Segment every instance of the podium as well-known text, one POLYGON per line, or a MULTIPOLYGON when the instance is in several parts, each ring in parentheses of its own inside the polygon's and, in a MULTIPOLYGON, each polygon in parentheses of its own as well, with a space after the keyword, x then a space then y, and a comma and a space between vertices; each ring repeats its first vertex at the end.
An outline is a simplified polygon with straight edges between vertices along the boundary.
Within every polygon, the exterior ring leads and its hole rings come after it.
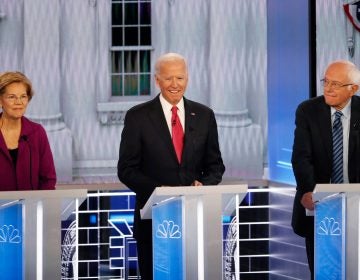
POLYGON ((359 237, 360 184, 317 184, 313 193, 313 199, 318 202, 315 205, 315 222, 314 226, 315 242, 315 279, 360 279, 360 260, 359 237))
POLYGON ((218 185, 216 186, 186 187, 157 187, 141 211, 141 219, 152 219, 153 229, 153 244, 154 280, 182 280, 186 279, 211 280, 218 280, 223 279, 222 254, 223 241, 222 226, 222 215, 232 215, 247 192, 247 185, 218 185))
POLYGON ((61 220, 66 219, 81 202, 87 197, 87 190, 41 190, 39 191, 16 191, 0 192, 0 271, 1 279, 24 279, 28 280, 37 279, 61 279, 61 220))

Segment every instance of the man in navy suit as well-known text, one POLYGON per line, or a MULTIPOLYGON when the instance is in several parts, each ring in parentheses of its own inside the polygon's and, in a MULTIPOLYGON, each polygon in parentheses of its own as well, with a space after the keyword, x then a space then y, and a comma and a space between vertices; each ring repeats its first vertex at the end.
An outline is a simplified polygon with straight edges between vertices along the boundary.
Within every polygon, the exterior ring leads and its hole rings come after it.
POLYGON ((322 80, 324 95, 305 101, 299 105, 296 112, 296 125, 292 159, 292 163, 297 185, 297 190, 294 201, 292 224, 295 233, 305 238, 307 254, 312 280, 314 276, 314 216, 306 216, 306 209, 313 210, 314 206, 312 195, 315 185, 319 183, 334 183, 333 160, 333 142, 332 129, 335 118, 335 113, 341 112, 342 133, 343 145, 342 159, 343 165, 341 175, 342 181, 336 183, 360 183, 360 141, 360 98, 355 95, 360 83, 360 73, 354 64, 348 61, 335 61, 329 65, 322 80))
POLYGON ((188 81, 188 73, 185 59, 180 54, 168 53, 158 59, 155 66, 155 81, 161 93, 152 100, 134 107, 129 110, 126 115, 121 139, 118 166, 118 178, 136 194, 136 203, 134 221, 134 236, 137 241, 138 256, 141 278, 147 280, 152 278, 152 235, 151 220, 141 220, 140 211, 156 187, 163 186, 190 186, 215 185, 221 182, 225 170, 219 148, 217 126, 213 111, 205 106, 187 99, 183 97, 188 81), (180 122, 179 126, 182 134, 180 151, 173 146, 174 134, 173 127, 175 123, 172 112, 174 105, 177 113, 177 118, 180 122))

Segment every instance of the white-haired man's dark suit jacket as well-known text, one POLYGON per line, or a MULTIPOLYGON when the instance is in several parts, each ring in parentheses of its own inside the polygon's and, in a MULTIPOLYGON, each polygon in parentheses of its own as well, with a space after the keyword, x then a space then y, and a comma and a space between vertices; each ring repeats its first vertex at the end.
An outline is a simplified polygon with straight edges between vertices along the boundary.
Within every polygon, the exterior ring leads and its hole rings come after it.
MULTIPOLYGON (((297 185, 297 190, 294 202, 292 225, 294 232, 301 236, 305 237, 309 229, 313 228, 313 217, 306 217, 305 210, 300 201, 303 195, 307 192, 312 192, 316 184, 321 183, 330 183, 332 168, 332 132, 331 113, 330 106, 326 104, 323 95, 303 102, 298 107, 296 113, 296 125, 292 159, 292 163, 297 185)), ((359 182, 360 178, 359 170, 360 166, 360 97, 354 95, 351 100, 351 112, 349 138, 348 167, 349 182, 354 183, 359 182)))

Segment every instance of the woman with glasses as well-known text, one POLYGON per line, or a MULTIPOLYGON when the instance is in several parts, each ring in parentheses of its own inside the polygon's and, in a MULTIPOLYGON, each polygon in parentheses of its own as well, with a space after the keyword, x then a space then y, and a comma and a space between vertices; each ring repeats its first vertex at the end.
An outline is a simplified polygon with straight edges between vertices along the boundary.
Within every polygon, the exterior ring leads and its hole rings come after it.
POLYGON ((30 80, 23 74, 19 72, 5 72, 0 75, 0 109, 1 107, 0 119, 0 191, 23 190, 55 189, 56 176, 52 153, 45 130, 41 125, 31 121, 24 116, 27 107, 34 94, 30 80))

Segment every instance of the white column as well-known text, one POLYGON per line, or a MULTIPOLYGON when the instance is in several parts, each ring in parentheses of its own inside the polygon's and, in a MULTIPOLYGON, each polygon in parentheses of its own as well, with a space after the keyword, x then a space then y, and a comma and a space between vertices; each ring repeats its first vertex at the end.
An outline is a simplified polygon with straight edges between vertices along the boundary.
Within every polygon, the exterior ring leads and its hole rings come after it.
POLYGON ((71 132, 65 126, 60 108, 60 96, 61 88, 60 65, 60 1, 56 0, 24 0, 24 73, 31 79, 35 92, 35 96, 31 101, 27 112, 27 116, 34 121, 42 124, 46 129, 48 134, 54 157, 58 179, 58 181, 70 181, 72 176, 71 132))
POLYGON ((238 120, 242 120, 249 125, 250 121, 247 117, 247 102, 246 97, 247 83, 246 40, 246 24, 245 1, 227 0, 226 4, 221 1, 213 0, 210 5, 210 39, 209 62, 209 77, 211 97, 211 107, 221 116, 230 115, 238 120))
MULTIPOLYGON (((218 125, 220 145, 226 168, 226 177, 257 178, 261 177, 263 168, 263 138, 260 126, 253 123, 249 117, 248 102, 247 98, 251 93, 250 86, 252 68, 257 67, 258 61, 254 60, 249 49, 258 47, 252 42, 259 30, 249 28, 249 20, 253 15, 251 11, 251 1, 226 0, 228 1, 209 0, 210 6, 209 24, 210 28, 209 43, 209 63, 210 107, 214 110, 218 125)), ((265 79, 262 75, 259 79, 265 79)))
MULTIPOLYGON (((166 48, 162 52, 176 52, 184 56, 187 60, 189 71, 189 84, 185 96, 190 99, 209 105, 209 96, 208 91, 209 87, 208 76, 208 32, 209 28, 208 23, 209 17, 208 0, 170 0, 166 1, 153 1, 154 5, 159 5, 155 9, 154 23, 164 29, 164 32, 154 32, 163 34, 154 36, 154 44, 156 39, 162 39, 165 43, 166 48), (155 19, 156 17, 160 17, 160 19, 155 19)), ((156 29, 155 24, 153 28, 156 29)))
POLYGON ((60 106, 60 70, 59 57, 60 43, 59 28, 60 12, 58 0, 49 0, 45 1, 39 0, 24 0, 24 71, 31 80, 36 94, 28 109, 28 116, 35 120, 42 122, 51 129, 61 129, 66 126, 60 121, 61 117, 60 106))

